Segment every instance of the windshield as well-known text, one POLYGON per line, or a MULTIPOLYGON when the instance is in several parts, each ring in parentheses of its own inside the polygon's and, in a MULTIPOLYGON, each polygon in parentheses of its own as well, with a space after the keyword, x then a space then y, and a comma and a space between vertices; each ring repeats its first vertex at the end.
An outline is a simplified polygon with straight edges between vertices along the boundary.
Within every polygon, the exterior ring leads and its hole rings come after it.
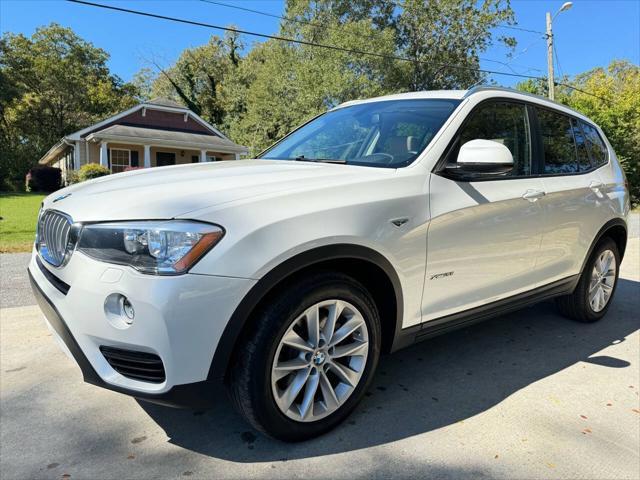
POLYGON ((296 130, 262 154, 260 158, 269 159, 309 161, 315 161, 395 168, 409 165, 423 151, 459 103, 459 100, 439 99, 414 99, 409 100, 379 101, 354 105, 330 111, 318 117, 296 130))

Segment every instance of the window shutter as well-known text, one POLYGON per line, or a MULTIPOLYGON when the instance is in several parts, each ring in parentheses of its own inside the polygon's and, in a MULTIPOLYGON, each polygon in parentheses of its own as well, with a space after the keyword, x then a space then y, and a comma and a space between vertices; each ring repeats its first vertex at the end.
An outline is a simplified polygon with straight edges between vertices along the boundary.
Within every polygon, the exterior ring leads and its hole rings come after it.
POLYGON ((130 157, 131 167, 139 167, 139 152, 135 150, 132 150, 130 153, 130 157))

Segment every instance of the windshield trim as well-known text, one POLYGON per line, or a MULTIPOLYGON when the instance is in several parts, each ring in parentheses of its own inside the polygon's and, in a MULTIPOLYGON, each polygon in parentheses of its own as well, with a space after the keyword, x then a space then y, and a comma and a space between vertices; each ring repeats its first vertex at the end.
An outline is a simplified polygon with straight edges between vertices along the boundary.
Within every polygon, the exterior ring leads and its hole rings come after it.
MULTIPOLYGON (((432 100, 443 100, 452 102, 453 108, 451 112, 439 129, 435 132, 434 136, 425 147, 412 158, 396 164, 386 165, 382 165, 376 162, 365 162, 351 163, 347 161, 345 165, 393 169, 404 168, 415 162, 429 147, 438 136, 438 133, 447 125, 450 118, 454 115, 461 103, 463 103, 463 99, 451 98, 436 98, 432 100)), ((292 130, 287 134, 259 153, 255 158, 259 160, 292 161, 291 159, 285 158, 264 158, 264 155, 284 141, 293 134, 315 120, 329 113, 339 110, 357 107, 361 103, 357 103, 344 106, 340 105, 316 115, 292 130)), ((400 102, 407 101, 424 100, 428 101, 433 99, 427 98, 414 99, 416 98, 397 99, 390 98, 388 99, 381 99, 376 101, 366 102, 370 104, 392 101, 400 102)))

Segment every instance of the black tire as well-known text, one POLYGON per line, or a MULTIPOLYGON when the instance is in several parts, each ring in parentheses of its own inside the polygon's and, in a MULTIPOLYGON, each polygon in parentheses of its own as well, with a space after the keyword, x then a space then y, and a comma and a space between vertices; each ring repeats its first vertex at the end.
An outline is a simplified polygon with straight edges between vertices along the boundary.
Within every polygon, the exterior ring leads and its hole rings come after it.
POLYGON ((556 298, 556 304, 559 310, 562 315, 573 320, 585 323, 591 323, 600 320, 607 312, 612 302, 618 282, 620 266, 620 257, 617 245, 611 238, 607 237, 600 241, 587 261, 578 283, 573 293, 569 295, 556 298), (588 299, 589 287, 592 273, 596 261, 602 253, 607 250, 612 251, 614 255, 616 264, 615 281, 609 300, 603 309, 597 312, 593 310, 588 299))
POLYGON ((281 290, 253 319, 251 332, 244 338, 234 358, 230 378, 230 392, 232 400, 238 410, 254 428, 272 437, 283 441, 294 442, 312 438, 331 430, 349 416, 362 398, 372 379, 379 359, 381 338, 379 314, 371 295, 364 286, 352 278, 343 274, 328 272, 311 275, 281 290), (274 399, 271 386, 271 368, 280 340, 294 320, 312 305, 327 299, 337 299, 349 302, 360 311, 366 323, 369 337, 369 350, 364 370, 358 384, 342 406, 325 418, 311 422, 299 422, 287 417, 278 407, 274 399))

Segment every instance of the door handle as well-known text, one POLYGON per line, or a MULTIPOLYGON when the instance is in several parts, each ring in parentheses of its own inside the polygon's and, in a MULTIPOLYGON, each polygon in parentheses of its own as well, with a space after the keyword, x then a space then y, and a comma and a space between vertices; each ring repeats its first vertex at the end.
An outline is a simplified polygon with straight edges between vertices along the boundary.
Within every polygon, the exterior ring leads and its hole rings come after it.
POLYGON ((589 186, 590 189, 597 193, 605 186, 604 183, 597 181, 592 181, 589 186))
POLYGON ((537 190, 529 189, 522 196, 522 198, 531 202, 534 202, 543 197, 547 194, 547 193, 541 190, 537 190))

